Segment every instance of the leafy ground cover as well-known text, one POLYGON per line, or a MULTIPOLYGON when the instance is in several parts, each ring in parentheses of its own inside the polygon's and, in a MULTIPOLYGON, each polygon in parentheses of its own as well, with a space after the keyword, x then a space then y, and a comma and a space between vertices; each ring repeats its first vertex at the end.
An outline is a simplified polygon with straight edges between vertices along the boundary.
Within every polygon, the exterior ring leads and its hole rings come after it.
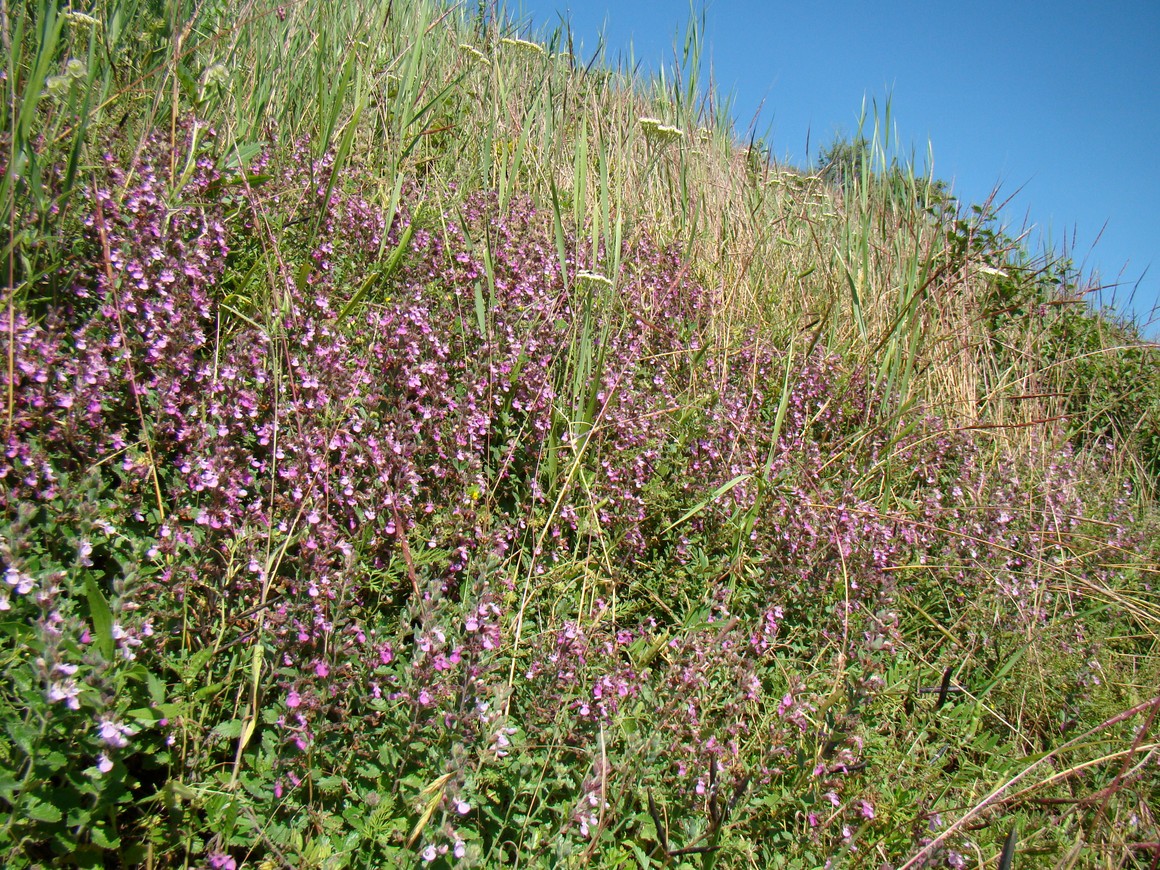
POLYGON ((97 4, 83 13, 44 2, 10 8, 6 34, 4 206, 10 227, 6 250, 3 534, 0 844, 6 866, 294 867, 401 866, 1144 866, 1158 855, 1156 409, 1155 353, 1127 326, 1083 306, 1082 283, 1064 261, 1032 259, 980 209, 962 210, 938 183, 892 161, 877 131, 818 175, 774 166, 756 143, 739 147, 712 95, 698 93, 699 31, 694 20, 675 68, 653 83, 569 55, 566 32, 531 42, 500 14, 425 4, 97 4))

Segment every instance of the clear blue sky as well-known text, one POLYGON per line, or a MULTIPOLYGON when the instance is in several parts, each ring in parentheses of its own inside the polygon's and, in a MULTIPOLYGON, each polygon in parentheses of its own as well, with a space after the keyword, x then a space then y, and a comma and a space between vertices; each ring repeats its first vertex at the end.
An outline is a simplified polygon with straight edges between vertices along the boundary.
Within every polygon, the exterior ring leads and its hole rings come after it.
MULTIPOLYGON (((1074 261, 1100 273, 1104 285, 1120 282, 1114 299, 1122 309, 1138 280, 1133 306, 1137 318, 1147 320, 1160 292, 1160 0, 1107 0, 1103 2, 1016 0, 819 0, 707 0, 706 55, 719 91, 731 95, 739 135, 744 135, 756 114, 756 133, 770 144, 776 157, 803 167, 808 132, 811 158, 838 133, 853 134, 864 97, 882 104, 891 95, 893 120, 906 154, 913 148, 924 162, 928 141, 933 147, 935 176, 951 181, 959 198, 980 203, 998 183, 1001 199, 1017 194, 1002 215, 1012 231, 1032 224, 1058 247, 1064 240, 1074 261)), ((531 33, 542 34, 567 19, 584 60, 590 59, 603 33, 610 62, 632 55, 649 70, 672 61, 674 40, 690 19, 689 5, 681 0, 509 0, 531 33)), ((1160 324, 1147 330, 1155 338, 1160 324)))

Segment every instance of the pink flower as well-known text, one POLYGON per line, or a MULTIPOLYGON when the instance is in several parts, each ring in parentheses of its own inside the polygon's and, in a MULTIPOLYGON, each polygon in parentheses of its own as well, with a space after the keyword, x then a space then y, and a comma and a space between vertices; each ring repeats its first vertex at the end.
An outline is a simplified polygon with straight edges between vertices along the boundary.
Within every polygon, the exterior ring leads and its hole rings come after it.
POLYGON ((287 707, 293 709, 299 707, 302 700, 300 694, 295 690, 291 690, 287 697, 287 707))
POLYGON ((130 727, 107 718, 100 721, 97 726, 99 739, 106 745, 115 748, 125 748, 128 744, 128 738, 136 732, 130 727))
POLYGON ((784 717, 785 713, 793 704, 794 700, 792 694, 787 693, 783 698, 779 704, 777 712, 780 717, 784 717))

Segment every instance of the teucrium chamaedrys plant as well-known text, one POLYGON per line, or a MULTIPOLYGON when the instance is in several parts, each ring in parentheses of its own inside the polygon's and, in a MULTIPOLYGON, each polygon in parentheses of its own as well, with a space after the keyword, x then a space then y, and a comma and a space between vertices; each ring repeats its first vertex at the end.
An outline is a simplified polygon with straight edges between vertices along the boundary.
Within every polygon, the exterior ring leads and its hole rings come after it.
POLYGON ((85 195, 83 229, 93 264, 72 273, 72 299, 38 320, 22 315, 7 328, 18 374, 4 481, 6 609, 13 616, 7 709, 28 708, 6 757, 9 857, 61 849, 199 848, 217 862, 293 848, 301 813, 329 813, 338 851, 471 863, 507 860, 524 848, 562 860, 617 841, 644 851, 751 836, 803 812, 802 834, 838 848, 874 819, 873 796, 858 797, 862 715, 884 689, 903 635, 901 614, 928 571, 1004 604, 1012 628, 1046 619, 1058 589, 1098 586, 1071 538, 1087 525, 1078 467, 1066 456, 1032 482, 988 469, 973 441, 930 416, 918 428, 871 422, 880 403, 873 378, 818 350, 800 359, 754 332, 726 349, 709 343, 713 295, 692 282, 680 258, 638 235, 621 254, 617 273, 526 200, 472 196, 451 208, 445 191, 405 190, 392 222, 357 190, 324 185, 328 157, 264 155, 244 172, 219 170, 211 131, 183 125, 184 171, 168 175, 172 143, 157 138, 128 166, 112 155, 85 195), (288 229, 275 257, 262 253, 270 208, 287 204, 317 217, 310 232, 288 229), (826 638, 842 675, 835 683, 791 664, 811 636, 826 638), (182 802, 210 815, 208 839, 182 802), (259 317, 258 294, 269 293, 270 316, 259 317))
MULTIPOLYGON (((724 109, 697 94, 702 29, 687 31, 680 74, 648 90, 569 56, 567 33, 532 42, 487 15, 418 1, 337 5, 252 6, 239 21, 216 5, 100 3, 84 14, 39 3, 12 8, 3 90, 19 110, 0 123, 7 236, 2 346, 6 375, 1 483, 0 801, 5 864, 248 865, 750 864, 991 860, 1003 843, 986 814, 1013 816, 1042 851, 1121 848, 1155 839, 1148 692, 1155 686, 1153 552, 1134 512, 1148 497, 1116 476, 1138 420, 1120 403, 1049 387, 1109 354, 1076 311, 1055 318, 1056 272, 1040 272, 984 220, 962 219, 943 187, 887 160, 879 131, 833 185, 733 147, 724 109), (1068 413, 1073 448, 1051 426, 1068 413)), ((1099 376, 1143 383, 1144 351, 1128 350, 1099 376)))

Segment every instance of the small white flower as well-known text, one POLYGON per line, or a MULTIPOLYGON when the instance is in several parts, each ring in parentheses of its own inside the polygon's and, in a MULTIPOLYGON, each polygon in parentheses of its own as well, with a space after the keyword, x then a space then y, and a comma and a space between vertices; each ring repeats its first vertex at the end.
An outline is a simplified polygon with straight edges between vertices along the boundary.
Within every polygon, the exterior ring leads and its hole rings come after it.
POLYGON ((484 53, 467 43, 460 43, 459 48, 471 56, 479 62, 486 65, 490 65, 490 60, 484 53))
POLYGON ((537 43, 531 41, 515 38, 504 38, 500 40, 501 44, 522 50, 530 53, 544 55, 545 49, 537 43))
POLYGON ((657 141, 664 143, 680 140, 684 134, 680 129, 675 126, 663 124, 660 120, 650 117, 640 118, 638 122, 641 126, 647 138, 651 141, 657 141))
POLYGON ((591 283, 599 286, 611 288, 614 283, 604 275, 585 270, 581 270, 576 275, 577 281, 591 283))
POLYGON ((98 19, 86 13, 69 10, 65 12, 65 18, 71 23, 77 25, 83 25, 89 27, 100 27, 102 22, 98 19))

